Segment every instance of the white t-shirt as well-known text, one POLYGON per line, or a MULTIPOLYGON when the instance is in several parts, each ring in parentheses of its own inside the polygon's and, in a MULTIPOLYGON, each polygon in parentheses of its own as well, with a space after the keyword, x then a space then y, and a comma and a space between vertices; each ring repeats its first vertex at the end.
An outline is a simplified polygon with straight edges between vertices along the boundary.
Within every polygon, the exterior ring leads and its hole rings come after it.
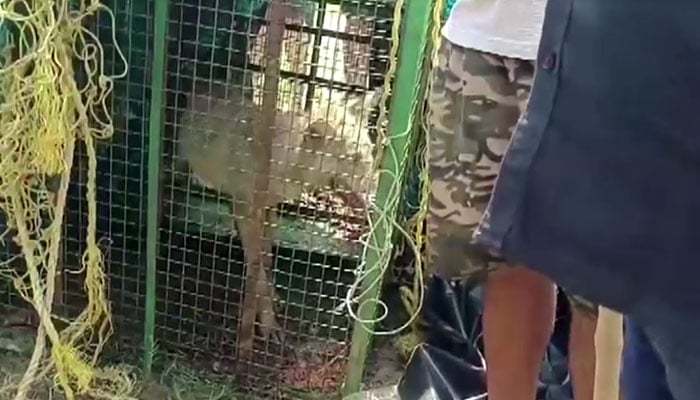
POLYGON ((478 50, 512 58, 532 60, 536 58, 544 16, 546 0, 457 0, 442 31, 444 37, 451 42, 462 47, 478 50))

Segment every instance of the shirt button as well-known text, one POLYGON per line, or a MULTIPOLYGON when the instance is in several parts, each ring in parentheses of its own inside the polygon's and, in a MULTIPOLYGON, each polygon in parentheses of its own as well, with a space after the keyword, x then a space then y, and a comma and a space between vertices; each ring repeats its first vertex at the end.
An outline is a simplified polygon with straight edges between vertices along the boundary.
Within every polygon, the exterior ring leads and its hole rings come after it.
POLYGON ((556 53, 548 53, 540 63, 540 67, 546 71, 550 71, 554 69, 556 65, 557 60, 556 53))

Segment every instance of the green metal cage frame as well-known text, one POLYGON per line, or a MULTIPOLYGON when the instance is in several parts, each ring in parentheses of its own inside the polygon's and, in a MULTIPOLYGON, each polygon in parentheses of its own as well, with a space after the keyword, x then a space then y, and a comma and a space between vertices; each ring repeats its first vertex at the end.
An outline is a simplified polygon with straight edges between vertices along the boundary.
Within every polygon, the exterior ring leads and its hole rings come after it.
MULTIPOLYGON (((400 28, 400 42, 411 45, 400 45, 396 62, 397 68, 393 86, 394 90, 388 110, 387 146, 391 151, 384 151, 375 207, 384 211, 384 218, 370 214, 370 219, 375 227, 369 240, 370 245, 366 255, 366 264, 375 271, 382 270, 376 266, 389 261, 384 253, 393 249, 377 249, 377 245, 394 236, 394 226, 387 221, 395 219, 400 205, 396 196, 397 183, 402 181, 408 165, 413 159, 411 142, 416 138, 416 119, 419 115, 423 105, 418 101, 425 79, 424 67, 428 56, 434 0, 405 0, 400 28)), ((151 46, 153 56, 150 62, 150 91, 147 133, 147 194, 145 253, 146 262, 143 349, 143 371, 147 377, 152 373, 156 343, 157 268, 159 255, 159 234, 161 214, 161 202, 160 179, 162 171, 163 133, 165 128, 166 76, 170 0, 156 0, 152 16, 153 42, 151 46)), ((371 343, 373 326, 356 320, 352 329, 352 336, 343 394, 348 395, 360 391, 366 361, 371 343)), ((321 28, 310 28, 291 24, 287 24, 285 29, 313 34, 312 60, 318 60, 318 48, 322 37, 337 37, 341 39, 362 41, 355 35, 326 31, 321 28)), ((377 313, 376 302, 370 302, 370 306, 361 308, 358 313, 362 320, 372 319, 377 313)), ((318 16, 322 20, 326 4, 341 4, 341 0, 305 0, 319 3, 318 16)), ((375 284, 367 291, 366 299, 379 299, 381 286, 375 284)), ((382 277, 375 274, 367 276, 367 281, 381 282, 382 277)), ((311 75, 317 84, 324 83, 322 79, 315 77, 313 61, 311 75)), ((305 79, 295 74, 282 73, 282 77, 305 79)), ((344 85, 346 90, 362 89, 351 85, 344 85)), ((334 81, 333 86, 344 86, 334 81)))

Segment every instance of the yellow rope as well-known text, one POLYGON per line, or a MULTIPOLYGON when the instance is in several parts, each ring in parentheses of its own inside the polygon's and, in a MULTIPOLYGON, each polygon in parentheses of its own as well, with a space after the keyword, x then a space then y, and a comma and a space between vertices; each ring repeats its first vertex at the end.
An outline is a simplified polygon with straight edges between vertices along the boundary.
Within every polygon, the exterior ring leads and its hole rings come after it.
MULTIPOLYGON (((428 160, 429 148, 429 129, 430 107, 426 107, 426 111, 421 119, 421 126, 424 134, 422 138, 423 142, 418 153, 421 161, 421 187, 420 206, 415 218, 415 227, 414 234, 416 241, 416 247, 421 250, 425 246, 429 246, 426 236, 423 234, 428 210, 430 195, 430 181, 428 160)), ((432 16, 430 37, 431 55, 427 67, 430 72, 424 93, 423 104, 427 104, 432 88, 433 81, 432 72, 436 65, 440 46, 442 39, 441 31, 442 23, 442 18, 445 7, 445 0, 434 0, 434 7, 432 16)), ((421 261, 416 261, 416 271, 420 270, 420 279, 415 279, 414 284, 412 298, 418 298, 422 299, 423 281, 422 276, 425 263, 425 253, 421 252, 415 256, 421 261)), ((413 312, 417 313, 421 310, 419 308, 413 312)), ((415 272, 418 278, 419 272, 415 272)), ((407 298, 404 294, 403 298, 407 298)))
MULTIPOLYGON (((380 253, 380 261, 377 267, 369 267, 363 262, 358 268, 359 274, 349 290, 344 304, 352 318, 361 322, 361 326, 375 335, 394 335, 414 325, 418 318, 424 301, 424 255, 421 249, 425 241, 423 229, 427 213, 430 189, 428 171, 425 154, 428 150, 427 136, 421 136, 423 142, 418 148, 422 162, 421 175, 421 192, 419 209, 414 219, 413 233, 409 233, 406 228, 394 220, 385 221, 389 217, 381 210, 375 210, 384 223, 390 224, 402 235, 415 257, 415 272, 413 288, 402 288, 401 293, 402 300, 409 314, 408 320, 398 328, 387 331, 370 330, 369 325, 373 326, 388 316, 388 307, 380 300, 364 298, 371 288, 379 284, 385 273, 392 255, 394 237, 386 237, 385 242, 376 244, 379 248, 374 250, 380 253), (366 320, 359 317, 352 306, 356 302, 359 309, 372 302, 376 302, 380 310, 378 317, 366 320), (374 273, 373 268, 381 268, 375 281, 369 283, 361 293, 357 293, 360 286, 368 276, 374 273)), ((378 147, 375 168, 379 168, 378 162, 383 159, 384 151, 389 150, 393 159, 398 159, 395 149, 390 146, 386 131, 387 123, 386 107, 388 99, 392 92, 392 86, 398 63, 398 52, 404 0, 397 0, 394 9, 389 67, 385 76, 378 122, 378 147)), ((432 54, 427 63, 427 68, 432 69, 436 62, 441 38, 440 31, 445 0, 434 0, 434 6, 429 37, 432 54)), ((402 200, 402 170, 393 176, 393 186, 390 191, 390 198, 387 202, 390 206, 402 200)), ((423 98, 413 98, 414 106, 425 103, 430 92, 431 82, 429 82, 423 98)), ((423 116, 421 122, 424 132, 427 132, 427 116, 423 116)), ((367 254, 370 244, 365 242, 363 257, 367 254)), ((413 126, 407 131, 399 135, 408 135, 413 126)), ((415 121, 415 114, 409 120, 415 121)), ((370 225, 370 232, 376 227, 370 225)), ((381 173, 392 173, 386 170, 381 173)))
POLYGON ((113 37, 114 46, 125 67, 117 76, 106 75, 103 69, 104 51, 97 36, 86 28, 88 20, 102 11, 110 16, 114 34, 114 14, 97 0, 0 0, 0 17, 5 27, 16 28, 15 46, 6 50, 0 73, 0 189, 0 210, 7 215, 8 232, 20 246, 27 272, 13 270, 8 260, 2 263, 3 271, 11 276, 20 295, 34 307, 40 320, 34 352, 28 368, 16 389, 15 399, 24 400, 37 381, 51 373, 68 400, 85 393, 102 398, 126 398, 131 385, 127 376, 114 370, 100 370, 97 365, 98 357, 111 332, 111 316, 106 294, 102 253, 97 245, 95 185, 97 164, 94 141, 111 138, 113 130, 108 104, 114 80, 126 75, 126 60, 113 37), (88 215, 86 250, 82 260, 88 304, 78 317, 60 332, 54 327, 52 309, 59 258, 63 218, 76 140, 84 141, 88 157, 87 201, 88 215), (87 77, 83 85, 75 80, 74 62, 79 62, 87 77), (49 181, 58 178, 60 183, 56 194, 49 189, 49 181), (52 346, 47 354, 47 338, 52 346), (110 389, 104 391, 98 384, 110 389))

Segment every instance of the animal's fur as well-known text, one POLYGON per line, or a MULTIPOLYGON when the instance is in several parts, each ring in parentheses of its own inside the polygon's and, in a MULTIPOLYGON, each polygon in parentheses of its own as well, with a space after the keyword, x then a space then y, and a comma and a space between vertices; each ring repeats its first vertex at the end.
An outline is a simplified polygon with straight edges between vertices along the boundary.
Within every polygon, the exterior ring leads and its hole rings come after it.
MULTIPOLYGON (((268 206, 273 206, 283 201, 298 198, 304 190, 335 185, 355 193, 367 193, 372 190, 374 181, 371 176, 372 148, 361 122, 353 113, 332 113, 328 120, 319 119, 311 120, 308 115, 278 112, 273 127, 274 134, 271 165, 269 202, 268 206)), ((212 188, 232 196, 237 207, 245 205, 252 189, 252 160, 251 147, 256 107, 251 100, 242 95, 240 88, 227 88, 218 86, 214 88, 211 95, 195 93, 190 99, 190 103, 182 118, 179 133, 179 156, 187 161, 193 173, 203 180, 212 188)))
MULTIPOLYGON (((326 119, 310 119, 308 115, 287 113, 278 111, 273 127, 273 147, 270 165, 269 190, 266 207, 272 207, 284 201, 296 199, 306 190, 322 187, 337 186, 357 194, 369 194, 374 186, 374 177, 372 173, 372 145, 360 119, 346 111, 329 114, 343 116, 326 119)), ((233 212, 239 234, 245 250, 248 227, 247 217, 253 188, 253 174, 251 170, 255 164, 252 154, 253 132, 257 108, 241 89, 217 85, 209 93, 197 88, 181 120, 178 150, 179 156, 187 161, 192 172, 210 187, 230 196, 233 201, 233 212)), ((361 105, 355 104, 353 111, 363 111, 361 105)), ((263 313, 271 315, 270 304, 263 313)), ((259 319, 264 318, 258 313, 259 319)))

